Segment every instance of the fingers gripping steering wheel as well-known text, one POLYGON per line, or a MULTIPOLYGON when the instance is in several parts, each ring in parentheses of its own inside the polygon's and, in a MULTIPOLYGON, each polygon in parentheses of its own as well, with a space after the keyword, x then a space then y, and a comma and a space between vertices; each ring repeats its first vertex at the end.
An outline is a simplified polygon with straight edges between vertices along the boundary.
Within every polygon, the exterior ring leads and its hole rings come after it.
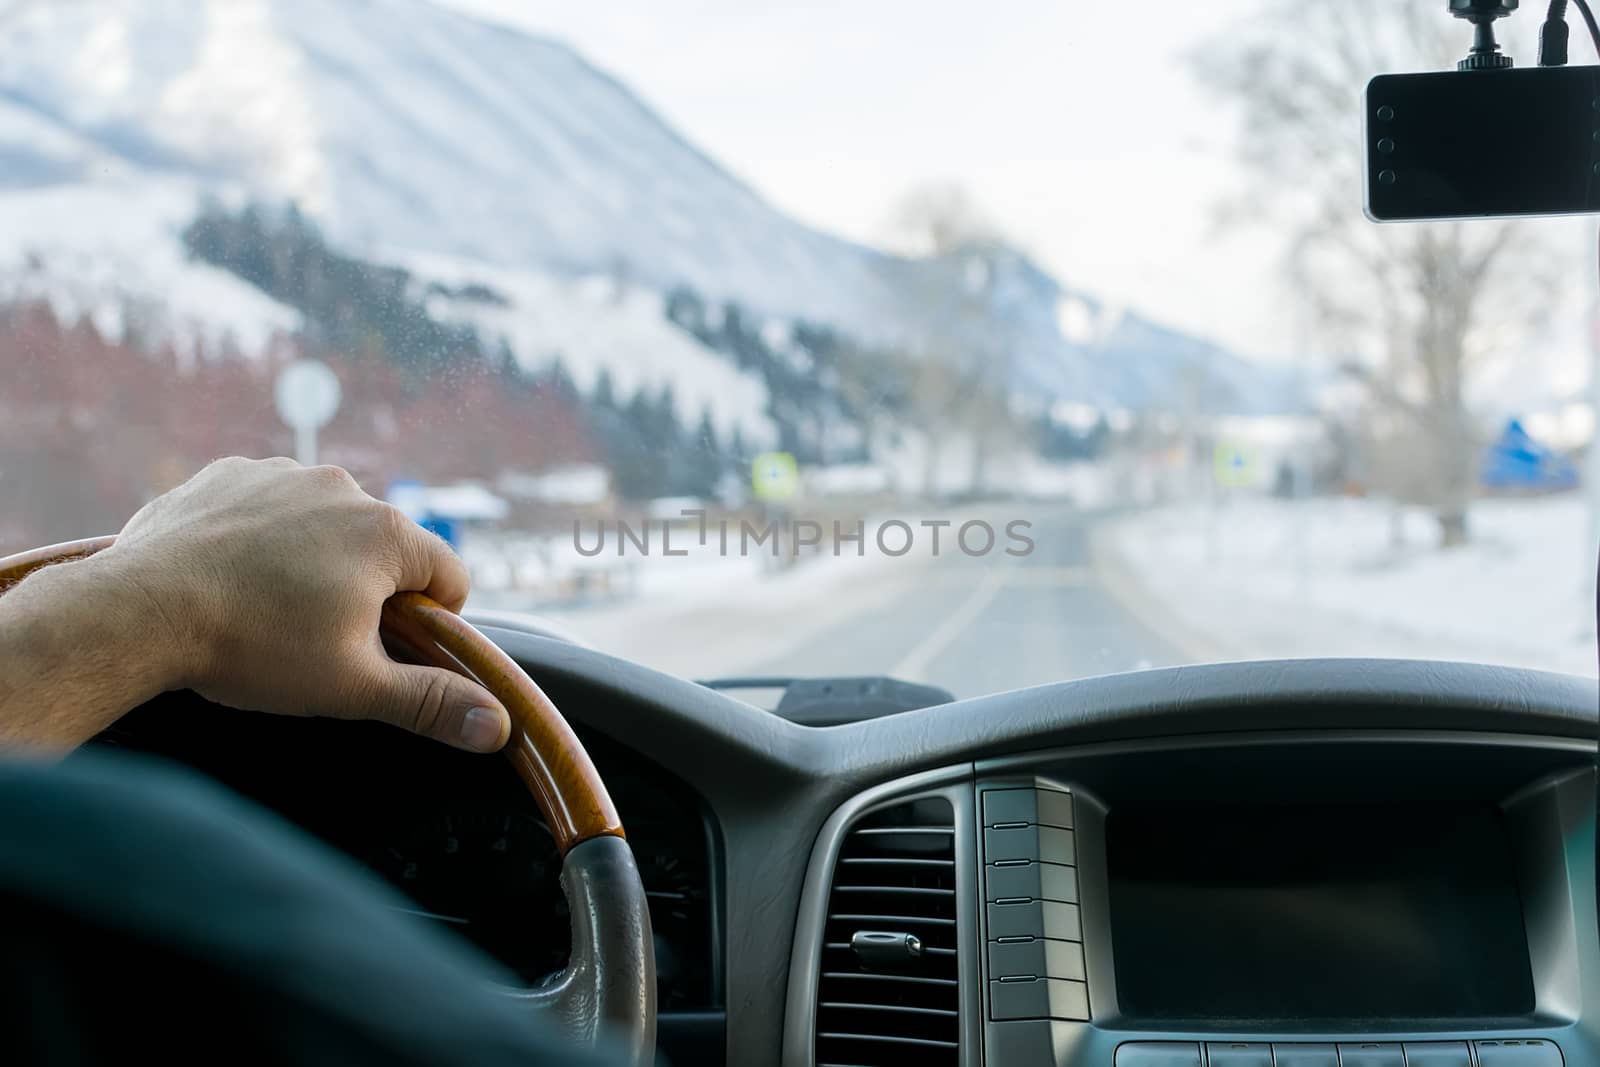
MULTIPOLYGON (((563 856, 561 884, 571 910, 571 954, 566 968, 534 990, 513 992, 516 997, 553 1014, 568 1035, 589 1044, 603 1031, 613 1041, 620 1040, 634 1064, 647 1064, 653 1056, 656 1019, 653 941, 646 897, 619 818, 606 789, 583 746, 552 702, 515 662, 462 618, 420 593, 395 594, 383 605, 381 629, 385 639, 424 663, 463 674, 487 688, 509 712, 513 728, 505 753, 534 797, 563 856)), ((60 544, 0 559, 0 595, 44 565, 86 558, 113 543, 112 537, 60 544)))

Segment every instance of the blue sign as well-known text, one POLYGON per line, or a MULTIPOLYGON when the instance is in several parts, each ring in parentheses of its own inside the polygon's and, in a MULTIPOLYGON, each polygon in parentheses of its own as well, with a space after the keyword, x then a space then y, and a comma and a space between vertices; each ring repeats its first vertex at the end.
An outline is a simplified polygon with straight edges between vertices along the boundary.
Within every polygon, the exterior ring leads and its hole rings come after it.
POLYGON ((1511 419, 1500 436, 1486 451, 1480 479, 1485 487, 1504 490, 1553 491, 1575 488, 1578 483, 1577 469, 1570 460, 1533 439, 1517 419, 1511 419))
POLYGON ((460 549, 458 526, 453 520, 431 514, 427 514, 417 522, 421 527, 437 535, 456 549, 460 549))

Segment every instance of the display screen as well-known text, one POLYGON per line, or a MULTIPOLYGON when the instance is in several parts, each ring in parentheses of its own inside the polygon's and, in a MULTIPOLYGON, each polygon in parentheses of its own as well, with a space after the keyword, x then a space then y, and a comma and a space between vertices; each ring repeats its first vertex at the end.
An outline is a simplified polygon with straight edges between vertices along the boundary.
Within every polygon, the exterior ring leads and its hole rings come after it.
POLYGON ((1371 80, 1366 93, 1367 206, 1374 219, 1389 220, 1587 213, 1600 209, 1600 184, 1594 181, 1600 146, 1592 135, 1593 102, 1600 90, 1596 67, 1575 65, 1571 67, 1518 69, 1483 78, 1481 70, 1382 75, 1371 80))
POLYGON ((1533 987, 1521 904, 1505 821, 1497 807, 1190 806, 1143 809, 1115 806, 1108 817, 1107 837, 1116 984, 1122 1013, 1135 1019, 1362 1020, 1500 1018, 1532 1012, 1533 987))

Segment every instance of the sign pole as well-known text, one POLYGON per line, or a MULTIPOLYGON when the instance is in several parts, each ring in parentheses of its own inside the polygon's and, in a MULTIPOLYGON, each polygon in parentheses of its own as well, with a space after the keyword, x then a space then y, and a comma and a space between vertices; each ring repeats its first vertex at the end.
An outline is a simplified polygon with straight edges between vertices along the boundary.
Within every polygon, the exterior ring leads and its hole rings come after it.
POLYGON ((314 466, 317 462, 317 452, 316 443, 317 431, 315 426, 306 424, 295 427, 295 442, 296 460, 303 466, 314 466))
POLYGON ((317 430, 330 420, 338 409, 341 393, 337 377, 325 364, 312 360, 298 360, 286 366, 275 383, 275 399, 279 416, 294 432, 296 459, 303 466, 314 466, 317 461, 317 430))

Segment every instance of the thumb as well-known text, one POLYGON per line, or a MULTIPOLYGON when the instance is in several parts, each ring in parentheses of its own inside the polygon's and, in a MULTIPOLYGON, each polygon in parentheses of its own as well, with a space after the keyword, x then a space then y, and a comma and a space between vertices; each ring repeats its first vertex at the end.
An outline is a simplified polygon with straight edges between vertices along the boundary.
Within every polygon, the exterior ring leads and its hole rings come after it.
POLYGON ((509 738, 511 725, 508 713, 483 687, 459 674, 445 669, 399 663, 385 658, 378 663, 372 683, 365 687, 366 707, 351 709, 363 717, 381 720, 462 749, 486 753, 500 750, 509 738))

